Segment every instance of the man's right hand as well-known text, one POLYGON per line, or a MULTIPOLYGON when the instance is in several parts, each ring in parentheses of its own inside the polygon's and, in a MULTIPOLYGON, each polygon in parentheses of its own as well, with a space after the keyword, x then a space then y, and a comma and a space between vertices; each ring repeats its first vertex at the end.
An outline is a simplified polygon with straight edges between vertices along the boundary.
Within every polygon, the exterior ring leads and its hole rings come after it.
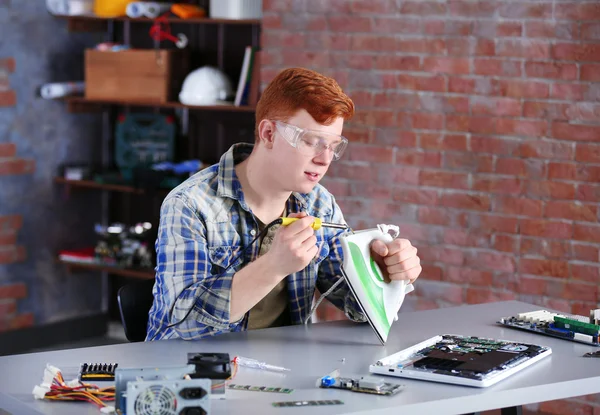
POLYGON ((282 226, 277 230, 270 249, 265 255, 268 257, 276 272, 286 276, 304 269, 316 255, 319 249, 316 244, 317 239, 311 226, 315 219, 314 217, 308 216, 303 212, 299 213, 293 213, 288 216, 291 217, 302 218, 289 225, 282 226))

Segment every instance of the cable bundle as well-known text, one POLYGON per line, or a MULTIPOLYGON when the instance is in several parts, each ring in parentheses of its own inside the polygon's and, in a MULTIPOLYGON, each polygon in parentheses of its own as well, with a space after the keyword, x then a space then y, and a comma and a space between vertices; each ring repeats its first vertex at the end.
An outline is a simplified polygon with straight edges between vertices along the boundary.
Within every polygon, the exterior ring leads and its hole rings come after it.
POLYGON ((114 412, 114 407, 108 406, 105 402, 115 400, 115 386, 100 388, 96 385, 82 382, 77 379, 65 382, 60 369, 48 364, 45 369, 42 384, 34 386, 33 393, 35 399, 44 399, 64 401, 83 401, 90 402, 98 406, 104 414, 114 412))

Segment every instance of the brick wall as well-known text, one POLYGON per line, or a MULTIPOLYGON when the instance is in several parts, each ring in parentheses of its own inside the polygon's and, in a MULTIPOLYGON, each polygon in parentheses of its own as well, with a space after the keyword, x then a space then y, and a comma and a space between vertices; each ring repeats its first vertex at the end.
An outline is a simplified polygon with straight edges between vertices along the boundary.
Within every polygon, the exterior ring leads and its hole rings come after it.
MULTIPOLYGON (((357 105, 356 117, 344 129, 351 142, 347 156, 333 165, 324 183, 337 197, 351 225, 359 229, 386 222, 400 224, 402 233, 418 247, 425 268, 416 292, 405 302, 404 311, 512 299, 585 315, 599 304, 600 196, 600 3, 596 1, 478 1, 464 0, 430 1, 356 0, 314 1, 271 0, 264 3, 262 80, 267 83, 283 67, 305 66, 335 77, 357 105)), ((600 414, 600 398, 590 396, 588 400, 549 402, 528 409, 552 413, 600 414)), ((326 308, 319 311, 322 319, 344 318, 341 314, 326 308)))
POLYGON ((36 96, 37 89, 44 83, 83 79, 83 49, 102 40, 102 34, 72 34, 67 31, 67 21, 51 17, 41 2, 0 0, 0 274, 0 345, 2 341, 2 331, 67 320, 101 312, 101 280, 97 273, 76 273, 68 275, 64 267, 55 260, 59 250, 86 246, 95 239, 93 225, 100 217, 100 193, 77 194, 65 199, 62 188, 53 183, 62 163, 93 161, 99 149, 100 117, 86 114, 69 114, 63 101, 44 100, 36 96))

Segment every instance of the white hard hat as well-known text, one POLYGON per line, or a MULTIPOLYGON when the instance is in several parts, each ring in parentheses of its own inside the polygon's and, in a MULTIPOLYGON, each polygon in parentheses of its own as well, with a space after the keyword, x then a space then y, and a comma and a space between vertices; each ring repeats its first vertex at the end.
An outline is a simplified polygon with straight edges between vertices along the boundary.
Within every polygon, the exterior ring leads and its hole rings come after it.
POLYGON ((219 69, 209 66, 204 66, 189 73, 183 83, 179 98, 181 102, 186 105, 212 105, 221 104, 233 95, 231 83, 227 76, 219 69))

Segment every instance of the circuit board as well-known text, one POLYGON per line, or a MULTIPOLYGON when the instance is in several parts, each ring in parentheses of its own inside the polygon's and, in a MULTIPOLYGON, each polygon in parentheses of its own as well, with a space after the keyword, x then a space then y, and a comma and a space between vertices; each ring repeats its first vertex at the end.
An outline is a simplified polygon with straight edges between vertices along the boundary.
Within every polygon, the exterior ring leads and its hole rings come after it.
POLYGON ((551 349, 547 347, 505 340, 498 340, 480 337, 445 334, 427 340, 414 346, 382 359, 370 367, 370 372, 386 375, 482 387, 486 387, 497 382, 551 354, 551 349))
POLYGON ((578 315, 562 314, 552 312, 545 310, 537 310, 537 311, 522 313, 512 316, 502 318, 497 322, 504 326, 523 330, 599 347, 600 327, 598 323, 596 310, 592 310, 590 318, 578 315))
POLYGON ((324 388, 331 388, 347 390, 355 392, 365 393, 390 396, 396 394, 404 388, 404 385, 385 382, 382 378, 373 376, 349 377, 343 377, 339 375, 339 371, 336 370, 329 375, 320 378, 317 382, 317 386, 324 388))

